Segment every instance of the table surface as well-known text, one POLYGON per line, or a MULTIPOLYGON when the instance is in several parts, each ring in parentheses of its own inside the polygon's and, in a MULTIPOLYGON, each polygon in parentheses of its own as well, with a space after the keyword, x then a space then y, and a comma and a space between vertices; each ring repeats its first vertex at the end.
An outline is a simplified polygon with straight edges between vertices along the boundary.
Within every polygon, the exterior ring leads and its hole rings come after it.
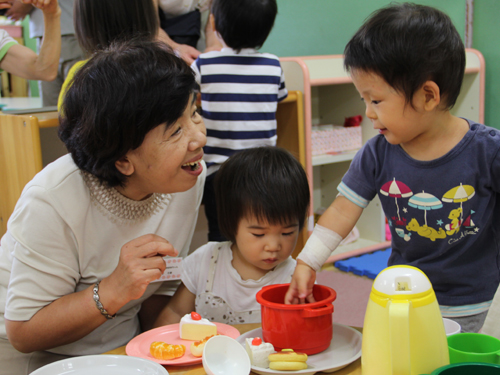
POLYGON ((27 97, 0 98, 0 104, 3 104, 5 110, 4 114, 11 114, 27 116, 33 116, 38 118, 40 128, 55 127, 59 125, 57 109, 56 111, 54 107, 42 107, 41 98, 27 97), (9 113, 9 110, 19 110, 24 113, 9 113))
POLYGON ((38 108, 42 107, 42 101, 40 97, 2 97, 0 100, 0 104, 4 104, 8 108, 17 109, 21 109, 38 108))
MULTIPOLYGON (((170 375, 207 375, 201 363, 197 365, 183 366, 165 366, 170 375)), ((361 359, 359 358, 348 366, 342 369, 332 373, 336 375, 361 375, 361 359)), ((255 323, 251 324, 244 324, 234 325, 234 327, 238 329, 241 334, 260 327, 260 323, 255 323)), ((114 350, 104 353, 105 354, 126 355, 125 346, 123 346, 114 350)), ((325 374, 327 373, 319 372, 316 374, 325 374)), ((252 375, 257 375, 257 373, 251 372, 252 375)), ((362 331, 361 329, 355 327, 357 330, 362 331)))

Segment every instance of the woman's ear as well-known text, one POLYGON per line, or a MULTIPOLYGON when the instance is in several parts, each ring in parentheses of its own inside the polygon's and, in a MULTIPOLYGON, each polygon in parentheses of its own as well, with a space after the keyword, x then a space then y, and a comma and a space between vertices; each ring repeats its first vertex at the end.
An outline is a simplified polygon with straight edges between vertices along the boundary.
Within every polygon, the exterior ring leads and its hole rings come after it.
POLYGON ((429 111, 433 110, 438 107, 441 101, 440 90, 438 85, 433 81, 426 81, 422 86, 421 90, 421 94, 423 99, 423 105, 425 110, 429 111))
POLYGON ((128 155, 126 155, 121 158, 115 162, 115 165, 119 172, 123 174, 123 175, 130 176, 132 175, 135 169, 133 164, 128 157, 128 155))

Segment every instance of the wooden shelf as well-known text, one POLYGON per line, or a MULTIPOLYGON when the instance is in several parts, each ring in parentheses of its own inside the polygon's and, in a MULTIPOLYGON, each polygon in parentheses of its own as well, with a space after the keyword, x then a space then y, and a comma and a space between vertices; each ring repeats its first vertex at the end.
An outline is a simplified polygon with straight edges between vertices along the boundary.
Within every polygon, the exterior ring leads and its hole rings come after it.
POLYGON ((312 159, 312 165, 314 166, 318 166, 328 164, 341 162, 346 161, 351 161, 354 157, 358 150, 354 150, 352 151, 348 151, 336 154, 328 154, 313 156, 312 159))

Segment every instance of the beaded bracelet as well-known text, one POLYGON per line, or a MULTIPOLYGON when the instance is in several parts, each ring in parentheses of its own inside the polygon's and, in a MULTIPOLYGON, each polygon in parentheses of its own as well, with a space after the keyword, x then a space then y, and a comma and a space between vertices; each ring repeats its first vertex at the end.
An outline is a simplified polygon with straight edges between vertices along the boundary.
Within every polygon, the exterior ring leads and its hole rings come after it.
POLYGON ((98 293, 100 280, 98 280, 94 286, 93 289, 93 298, 96 304, 96 306, 103 316, 104 316, 108 319, 114 319, 116 316, 116 312, 114 315, 110 315, 104 308, 102 304, 99 299, 99 295, 98 293))

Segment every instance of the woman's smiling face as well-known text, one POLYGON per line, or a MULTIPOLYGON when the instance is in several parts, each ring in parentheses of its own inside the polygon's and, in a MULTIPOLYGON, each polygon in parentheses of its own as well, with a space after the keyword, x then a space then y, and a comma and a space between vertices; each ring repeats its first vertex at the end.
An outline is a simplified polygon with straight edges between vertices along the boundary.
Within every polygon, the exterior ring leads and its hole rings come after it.
POLYGON ((201 162, 203 155, 203 147, 206 143, 206 132, 203 120, 196 110, 195 94, 192 94, 187 106, 182 115, 176 122, 167 129, 163 123, 147 133, 143 142, 137 149, 129 151, 125 158, 129 169, 125 171, 121 170, 118 162, 117 167, 125 174, 129 176, 125 188, 117 188, 122 194, 133 200, 141 200, 154 193, 173 193, 186 191, 194 186, 203 169, 201 162))

